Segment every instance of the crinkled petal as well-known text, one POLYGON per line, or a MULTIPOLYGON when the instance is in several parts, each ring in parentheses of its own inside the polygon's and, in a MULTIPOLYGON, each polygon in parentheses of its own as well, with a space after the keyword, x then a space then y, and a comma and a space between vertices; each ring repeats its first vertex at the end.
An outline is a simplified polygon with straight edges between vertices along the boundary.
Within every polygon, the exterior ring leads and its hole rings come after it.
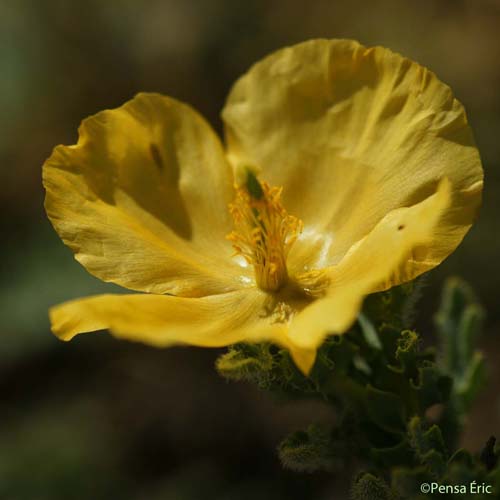
MULTIPOLYGON (((370 293, 384 289, 407 279, 409 270, 413 269, 413 261, 420 263, 425 262, 425 253, 429 239, 435 238, 435 233, 440 227, 440 220, 447 211, 451 198, 450 183, 445 178, 439 185, 437 191, 425 200, 411 207, 396 209, 383 218, 370 233, 351 249, 338 265, 324 270, 324 278, 328 284, 326 296, 312 303, 293 318, 289 333, 291 342, 303 349, 317 348, 328 334, 342 334, 352 325, 361 307, 363 298, 370 293)), ((441 242, 446 245, 446 241, 441 242)))
POLYGON ((446 177, 450 180, 452 196, 447 212, 439 221, 440 227, 425 252, 419 252, 406 268, 405 278, 409 279, 438 264, 456 248, 474 220, 480 203, 483 175, 479 156, 462 106, 453 96, 449 87, 438 80, 434 74, 416 63, 382 47, 368 48, 350 40, 312 40, 274 53, 256 64, 233 86, 223 113, 229 157, 233 165, 254 164, 262 169, 262 177, 273 185, 283 186, 283 200, 288 212, 302 219, 306 228, 289 255, 289 267, 292 273, 335 264, 342 260, 351 247, 372 231, 381 220, 393 210, 414 205, 431 195, 439 180, 446 177))
POLYGON ((148 294, 102 295, 73 300, 54 307, 50 311, 50 318, 53 332, 62 340, 69 340, 79 333, 108 329, 117 337, 162 347, 178 344, 187 344, 206 347, 218 347, 241 342, 273 341, 282 345, 285 337, 283 325, 273 323, 263 313, 269 297, 258 289, 255 288, 198 298, 190 298, 148 294))
POLYGON ((77 260, 96 276, 134 290, 190 296, 201 296, 229 291, 238 287, 242 269, 231 262, 231 247, 224 237, 232 229, 227 207, 233 196, 232 173, 219 140, 206 122, 191 108, 173 99, 155 94, 140 94, 120 108, 101 112, 83 121, 79 131, 78 144, 71 146, 58 146, 44 165, 43 178, 47 194, 45 203, 47 214, 64 242, 74 251, 77 260))
POLYGON ((303 373, 308 374, 314 362, 316 355, 315 349, 304 348, 291 342, 287 333, 289 324, 276 321, 271 312, 275 299, 256 287, 232 292, 197 298, 192 298, 147 294, 116 295, 108 294, 73 300, 50 308, 50 318, 52 330, 61 340, 70 340, 77 334, 107 329, 116 337, 160 347, 184 344, 205 347, 219 347, 241 342, 253 343, 267 341, 288 349, 297 366, 303 373))

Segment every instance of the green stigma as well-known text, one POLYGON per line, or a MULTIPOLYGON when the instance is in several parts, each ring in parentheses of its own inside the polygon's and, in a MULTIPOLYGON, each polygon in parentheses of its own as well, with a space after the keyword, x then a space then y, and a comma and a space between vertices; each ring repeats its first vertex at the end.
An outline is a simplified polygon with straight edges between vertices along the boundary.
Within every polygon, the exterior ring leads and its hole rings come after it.
POLYGON ((245 186, 248 192, 253 199, 260 200, 264 196, 264 192, 260 183, 255 174, 251 170, 247 168, 246 170, 247 176, 245 186))

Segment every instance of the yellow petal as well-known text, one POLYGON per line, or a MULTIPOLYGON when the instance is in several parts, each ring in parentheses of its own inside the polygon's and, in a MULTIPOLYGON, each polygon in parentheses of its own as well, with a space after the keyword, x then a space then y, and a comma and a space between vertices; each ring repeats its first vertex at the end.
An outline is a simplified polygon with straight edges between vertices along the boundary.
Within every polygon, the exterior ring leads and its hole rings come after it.
POLYGON ((140 94, 120 108, 104 111, 83 121, 79 131, 78 144, 71 146, 58 146, 44 165, 43 178, 46 191, 46 211, 56 230, 67 245, 74 251, 76 258, 93 274, 105 281, 110 281, 135 290, 191 296, 200 296, 228 291, 238 286, 241 268, 231 264, 231 247, 224 237, 232 229, 227 207, 233 196, 232 175, 219 140, 206 122, 191 108, 173 99, 155 94, 140 94))
POLYGON ((308 376, 312 369, 316 359, 317 351, 315 346, 313 349, 304 348, 297 346, 292 343, 288 343, 288 345, 283 346, 287 347, 293 360, 296 365, 304 375, 308 376))
POLYGON ((353 245, 360 241, 391 211, 420 202, 432 193, 439 179, 447 177, 451 182, 452 200, 447 212, 440 220, 440 227, 435 240, 406 267, 405 279, 409 279, 440 262, 456 248, 473 221, 480 203, 483 177, 479 156, 462 106, 453 96, 450 89, 425 68, 385 48, 366 48, 355 41, 343 40, 312 40, 274 53, 252 67, 233 87, 223 113, 230 161, 236 166, 242 163, 257 165, 262 169, 262 177, 271 184, 283 186, 283 201, 288 212, 304 221, 304 232, 290 253, 289 266, 292 272, 298 272, 306 266, 316 268, 338 263, 353 245))
POLYGON ((263 313, 269 297, 258 289, 254 288, 199 298, 188 298, 147 294, 117 295, 101 295, 75 300, 53 307, 50 311, 52 330, 60 339, 69 340, 79 333, 99 330, 108 329, 117 337, 162 347, 178 344, 187 344, 206 347, 219 347, 243 341, 247 342, 272 341, 282 345, 285 337, 283 324, 274 323, 263 313))
POLYGON ((206 347, 219 347, 241 342, 253 343, 267 341, 288 349, 298 368, 306 375, 310 372, 316 357, 316 350, 302 347, 294 344, 287 335, 288 324, 276 320, 272 313, 273 298, 255 287, 243 290, 199 298, 188 298, 147 294, 121 295, 102 295, 73 300, 50 308, 50 318, 52 330, 60 339, 68 341, 80 333, 108 329, 116 337, 160 347, 184 344, 206 347))
POLYGON ((375 291, 384 289, 397 282, 405 281, 408 277, 408 272, 414 268, 413 260, 423 263, 428 243, 435 240, 435 233, 440 227, 442 217, 446 214, 450 201, 450 182, 445 178, 439 185, 436 192, 423 201, 411 207, 396 209, 383 218, 370 233, 348 252, 339 264, 325 270, 325 275, 330 283, 326 296, 314 302, 293 318, 289 334, 292 343, 303 349, 312 349, 318 347, 327 335, 344 333, 353 323, 360 309, 364 296, 375 291))

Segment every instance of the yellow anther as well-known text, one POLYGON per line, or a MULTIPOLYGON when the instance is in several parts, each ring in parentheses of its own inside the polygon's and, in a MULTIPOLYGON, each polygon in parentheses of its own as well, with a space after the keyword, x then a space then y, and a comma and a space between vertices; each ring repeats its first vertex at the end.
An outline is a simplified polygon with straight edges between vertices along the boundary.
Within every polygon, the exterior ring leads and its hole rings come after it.
POLYGON ((280 200, 282 188, 270 187, 267 183, 259 181, 252 171, 248 169, 246 182, 239 186, 235 186, 236 194, 235 200, 229 206, 235 225, 235 230, 226 237, 233 243, 233 247, 237 254, 242 255, 248 263, 253 265, 258 286, 265 290, 272 291, 277 291, 285 284, 288 279, 286 260, 289 250, 302 230, 302 222, 297 218, 288 214, 282 205, 280 200))

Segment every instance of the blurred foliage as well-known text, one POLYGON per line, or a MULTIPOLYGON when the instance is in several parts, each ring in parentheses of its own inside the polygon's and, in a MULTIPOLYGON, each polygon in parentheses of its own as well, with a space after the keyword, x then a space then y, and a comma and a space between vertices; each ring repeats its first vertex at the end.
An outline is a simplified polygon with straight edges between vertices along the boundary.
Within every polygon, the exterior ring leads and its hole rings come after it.
POLYGON ((441 493, 421 495, 420 484, 436 482, 441 485, 481 484, 485 483, 500 491, 500 452, 495 446, 495 437, 490 438, 482 453, 476 456, 458 447, 459 439, 468 410, 485 381, 483 357, 476 348, 484 314, 470 288, 461 280, 452 277, 445 285, 440 308, 435 317, 441 343, 439 352, 430 348, 422 350, 420 337, 416 331, 408 329, 407 319, 419 288, 418 284, 410 283, 369 297, 356 325, 345 335, 328 338, 321 349, 312 373, 306 377, 285 360, 290 357, 287 352, 265 345, 252 347, 236 345, 218 359, 217 365, 221 374, 232 380, 246 380, 278 394, 282 398, 311 397, 323 400, 334 406, 340 418, 335 424, 325 427, 310 425, 306 430, 293 432, 277 448, 283 466, 299 472, 327 471, 345 474, 361 468, 367 471, 358 475, 353 483, 351 494, 353 500, 441 498, 441 493))
MULTIPOLYGON (((81 295, 118 290, 91 277, 79 266, 51 228, 44 214, 40 167, 55 145, 74 143, 81 119, 102 109, 118 106, 140 90, 163 92, 194 105, 220 131, 219 113, 230 85, 253 63, 276 48, 314 37, 346 37, 390 47, 429 67, 448 83, 465 106, 485 165, 487 180, 482 216, 460 247, 433 276, 422 298, 421 331, 428 331, 440 281, 451 272, 460 273, 473 285, 489 313, 483 340, 490 369, 490 390, 467 427, 469 439, 476 447, 487 439, 482 429, 497 425, 500 413, 498 398, 500 355, 496 334, 500 320, 498 305, 500 237, 497 214, 500 191, 500 65, 499 0, 375 0, 314 0, 306 5, 298 0, 232 2, 228 0, 90 0, 83 2, 56 0, 0 0, 0 154, 1 210, 0 353, 0 496, 12 500, 92 498, 153 499, 242 498, 237 492, 245 491, 254 498, 343 498, 348 493, 346 483, 319 472, 309 480, 281 471, 271 452, 281 434, 312 420, 333 419, 326 406, 334 396, 325 390, 318 404, 315 398, 328 376, 328 370, 318 369, 313 381, 298 380, 289 359, 269 346, 260 346, 259 361, 272 364, 264 377, 255 365, 255 359, 236 348, 232 355, 247 367, 247 378, 280 394, 280 404, 255 392, 251 385, 226 385, 211 373, 214 354, 179 349, 163 352, 109 340, 101 334, 61 345, 48 330, 47 308, 51 305, 81 295), (307 389, 310 403, 281 406, 283 401, 307 389), (276 388, 278 373, 287 372, 286 387, 276 388)), ((333 359, 338 370, 354 369, 359 380, 366 380, 375 358, 385 356, 393 342, 394 325, 380 326, 381 353, 375 349, 369 321, 352 339, 331 339, 320 353, 322 360, 333 359)), ((421 349, 416 367, 404 346, 415 337, 408 333, 394 362, 399 369, 433 375, 423 364, 430 355, 421 349)), ((482 359, 471 359, 462 382, 471 388, 482 376, 482 359)), ((457 406, 467 406, 474 388, 454 396, 457 406)), ((307 432, 297 437, 299 444, 308 436, 325 443, 322 431, 307 432)), ((368 476, 361 480, 359 488, 385 488, 368 476)), ((336 381, 335 399, 349 382, 336 381)), ((380 381, 388 377, 386 371, 374 374, 380 381)), ((335 461, 326 454, 325 465, 335 461)), ((387 307, 382 301, 372 306, 387 307)))

